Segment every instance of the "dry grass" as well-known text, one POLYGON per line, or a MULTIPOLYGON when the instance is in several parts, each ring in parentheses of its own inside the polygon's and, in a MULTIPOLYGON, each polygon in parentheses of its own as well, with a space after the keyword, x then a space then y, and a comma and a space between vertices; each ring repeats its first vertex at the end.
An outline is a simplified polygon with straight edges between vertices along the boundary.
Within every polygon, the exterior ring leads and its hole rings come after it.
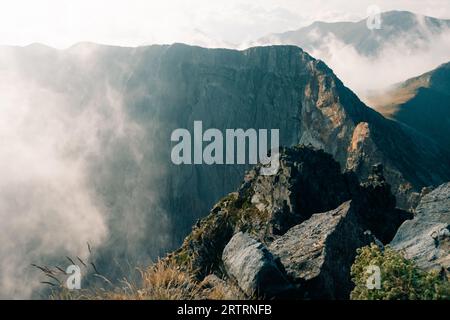
POLYGON ((55 291, 50 298, 58 300, 206 300, 242 299, 244 297, 234 287, 230 287, 224 282, 215 283, 214 286, 206 285, 197 281, 194 277, 192 273, 183 270, 165 260, 161 260, 145 270, 141 271, 141 280, 139 285, 134 285, 124 280, 118 285, 108 290, 103 289, 95 289, 74 291, 70 291, 64 288, 55 291))

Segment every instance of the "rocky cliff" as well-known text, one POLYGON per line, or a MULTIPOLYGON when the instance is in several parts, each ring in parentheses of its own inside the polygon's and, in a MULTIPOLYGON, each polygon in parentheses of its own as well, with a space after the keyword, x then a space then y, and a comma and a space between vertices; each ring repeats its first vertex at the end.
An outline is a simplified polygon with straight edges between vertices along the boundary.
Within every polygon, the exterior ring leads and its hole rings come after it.
POLYGON ((352 288, 350 269, 356 255, 356 249, 375 241, 387 243, 392 239, 401 223, 412 216, 408 213, 395 208, 395 199, 390 192, 390 187, 383 179, 381 166, 375 166, 368 180, 360 183, 353 172, 342 174, 338 163, 322 151, 305 147, 282 150, 281 167, 277 175, 270 177, 259 175, 260 166, 250 171, 238 191, 221 200, 211 211, 210 215, 198 222, 180 249, 169 255, 168 259, 181 266, 194 270, 200 279, 213 274, 235 281, 249 297, 280 297, 315 299, 347 299, 352 288))

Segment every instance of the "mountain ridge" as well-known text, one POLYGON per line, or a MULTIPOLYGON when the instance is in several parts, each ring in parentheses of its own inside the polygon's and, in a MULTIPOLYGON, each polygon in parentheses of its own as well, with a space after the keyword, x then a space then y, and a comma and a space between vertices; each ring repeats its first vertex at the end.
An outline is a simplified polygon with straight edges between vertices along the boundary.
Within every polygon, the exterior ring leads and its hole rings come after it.
POLYGON ((416 29, 416 33, 417 39, 427 40, 427 36, 441 32, 445 28, 450 28, 450 19, 441 19, 417 14, 407 11, 400 11, 394 10, 381 13, 382 29, 368 30, 366 23, 368 18, 363 19, 356 22, 332 22, 316 21, 309 25, 298 29, 266 36, 256 41, 257 44, 271 43, 275 42, 281 44, 294 44, 304 48, 307 52, 316 48, 327 34, 332 34, 338 39, 347 45, 353 45, 359 53, 369 56, 376 56, 382 41, 376 37, 382 37, 385 42, 391 41, 403 33, 408 34, 414 34, 411 29, 416 29))

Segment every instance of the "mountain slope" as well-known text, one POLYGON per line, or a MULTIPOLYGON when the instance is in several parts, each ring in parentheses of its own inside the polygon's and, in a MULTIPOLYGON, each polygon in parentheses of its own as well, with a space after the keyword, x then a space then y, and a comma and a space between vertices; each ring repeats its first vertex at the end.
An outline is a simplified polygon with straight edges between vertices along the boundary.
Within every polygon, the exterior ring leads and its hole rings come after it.
MULTIPOLYGON (((290 46, 257 47, 242 51, 193 47, 180 44, 134 48, 111 47, 85 43, 61 51, 38 45, 23 48, 9 47, 0 49, 0 67, 3 129, 9 134, 10 143, 0 145, 2 158, 6 162, 2 190, 21 190, 16 194, 2 191, 0 200, 5 212, 22 212, 22 218, 28 221, 40 221, 41 228, 37 234, 28 231, 12 217, 3 216, 5 232, 26 235, 18 241, 5 236, 13 252, 0 251, 0 257, 23 254, 13 260, 22 262, 14 268, 0 267, 2 273, 11 270, 22 270, 9 276, 20 282, 26 272, 23 262, 51 260, 71 252, 87 255, 85 245, 92 237, 96 240, 98 268, 106 274, 112 273, 111 259, 145 262, 178 246, 197 218, 203 217, 217 200, 235 189, 248 166, 236 165, 195 165, 177 166, 171 163, 171 134, 175 129, 186 128, 192 131, 194 121, 202 119, 204 128, 216 128, 222 131, 235 128, 280 129, 280 143, 284 146, 311 144, 328 152, 341 164, 341 170, 352 170, 363 179, 368 177, 373 164, 383 163, 386 177, 398 199, 398 205, 408 208, 414 205, 414 193, 429 185, 437 185, 450 179, 450 160, 437 144, 405 126, 385 118, 362 103, 354 93, 343 84, 323 62, 314 59, 298 47, 290 46), (72 223, 60 223, 55 233, 53 221, 66 221, 68 214, 60 204, 79 204, 81 199, 92 207, 100 222, 93 223, 88 219, 92 210, 74 207, 82 219, 73 218, 72 223), (103 221, 107 232, 97 236, 103 221), (41 203, 42 195, 55 195, 41 203), (34 247, 37 238, 42 246, 34 247), (23 168, 34 168, 32 174, 23 168), (83 227, 74 229, 75 222, 83 227)), ((2 258, 0 262, 8 267, 11 260, 2 258)))
POLYGON ((395 86, 386 92, 382 92, 369 98, 369 103, 382 113, 391 118, 403 123, 432 138, 441 145, 450 150, 450 142, 448 138, 450 135, 450 63, 447 63, 434 70, 395 86))

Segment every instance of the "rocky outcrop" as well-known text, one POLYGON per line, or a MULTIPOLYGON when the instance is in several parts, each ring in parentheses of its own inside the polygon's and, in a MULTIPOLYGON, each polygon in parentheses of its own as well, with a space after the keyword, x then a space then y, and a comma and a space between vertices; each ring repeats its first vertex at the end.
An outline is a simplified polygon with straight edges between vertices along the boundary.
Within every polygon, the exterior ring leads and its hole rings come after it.
POLYGON ((399 225, 412 216, 401 210, 395 209, 396 201, 391 192, 391 188, 383 176, 384 170, 383 166, 379 164, 373 166, 367 179, 362 184, 353 173, 349 172, 342 174, 338 163, 328 154, 310 147, 284 149, 281 156, 280 168, 277 174, 273 176, 264 176, 259 174, 259 167, 252 170, 245 176, 244 182, 239 191, 239 196, 247 199, 266 219, 258 222, 254 221, 251 229, 264 241, 270 241, 278 235, 284 234, 289 228, 310 218, 312 214, 332 210, 344 202, 353 199, 354 204, 363 209, 360 214, 364 216, 362 222, 366 228, 371 230, 382 241, 389 242, 395 234, 399 225))
MULTIPOLYGON (((236 279, 242 289, 250 296, 256 292, 260 295, 281 297, 286 292, 284 280, 272 282, 259 275, 267 264, 272 273, 277 274, 276 260, 269 253, 279 256, 288 273, 288 280, 296 286, 294 291, 288 291, 291 297, 316 298, 333 298, 342 299, 348 297, 351 287, 349 270, 358 248, 377 238, 384 243, 391 241, 399 227, 410 214, 395 208, 395 199, 383 176, 383 168, 380 164, 373 167, 369 178, 361 184, 354 173, 341 173, 339 164, 323 151, 308 147, 295 147, 282 150, 280 157, 280 169, 275 176, 259 175, 260 165, 248 172, 240 189, 223 199, 214 207, 209 215, 197 223, 181 248, 167 257, 182 265, 189 266, 200 279, 212 273, 236 279), (257 292, 263 287, 264 292, 257 292)), ((279 279, 279 275, 268 277, 279 279)))
POLYGON ((352 174, 342 174, 339 164, 328 154, 313 148, 304 148, 283 149, 281 156, 280 167, 276 175, 270 176, 260 175, 260 167, 256 167, 247 173, 239 190, 239 196, 248 200, 249 204, 255 207, 257 211, 266 216, 266 220, 252 222, 252 230, 261 239, 270 241, 273 236, 282 235, 291 227, 307 219, 314 213, 327 211, 352 198, 352 194, 359 192, 359 184, 352 174))
POLYGON ((302 298, 317 299, 347 299, 353 287, 350 275, 350 269, 356 255, 356 249, 369 244, 373 239, 365 234, 365 230, 361 223, 360 209, 353 202, 348 201, 334 210, 323 213, 314 214, 310 219, 292 228, 269 246, 269 250, 275 255, 279 257, 291 281, 298 286, 298 296, 302 298))
POLYGON ((395 237, 391 243, 392 247, 403 252, 408 259, 413 259, 420 268, 427 270, 442 270, 450 272, 450 182, 441 186, 424 196, 416 210, 414 219, 406 222, 400 227, 395 237))
POLYGON ((241 232, 234 235, 223 251, 222 258, 227 274, 236 280, 240 288, 250 297, 261 297, 266 298, 279 297, 285 295, 292 288, 286 277, 283 269, 277 258, 274 257, 263 244, 241 232))

